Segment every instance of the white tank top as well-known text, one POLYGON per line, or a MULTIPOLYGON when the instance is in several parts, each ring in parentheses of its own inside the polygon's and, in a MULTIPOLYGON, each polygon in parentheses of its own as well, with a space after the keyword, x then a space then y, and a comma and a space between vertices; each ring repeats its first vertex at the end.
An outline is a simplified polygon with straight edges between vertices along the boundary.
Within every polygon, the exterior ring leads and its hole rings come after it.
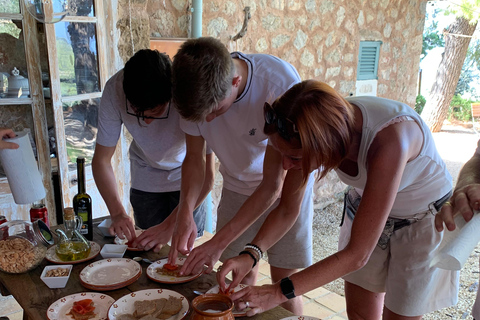
POLYGON ((423 145, 418 157, 407 163, 399 186, 397 195, 391 211, 390 216, 400 218, 405 217, 428 210, 428 205, 444 196, 452 189, 452 179, 436 148, 431 132, 418 114, 409 106, 400 102, 378 97, 365 96, 347 98, 347 101, 359 107, 363 116, 363 122, 362 135, 358 158, 358 176, 349 176, 340 170, 336 170, 339 177, 343 182, 356 188, 362 193, 367 180, 366 161, 369 148, 376 135, 385 124, 398 117, 408 116, 414 119, 419 125, 423 133, 423 145))

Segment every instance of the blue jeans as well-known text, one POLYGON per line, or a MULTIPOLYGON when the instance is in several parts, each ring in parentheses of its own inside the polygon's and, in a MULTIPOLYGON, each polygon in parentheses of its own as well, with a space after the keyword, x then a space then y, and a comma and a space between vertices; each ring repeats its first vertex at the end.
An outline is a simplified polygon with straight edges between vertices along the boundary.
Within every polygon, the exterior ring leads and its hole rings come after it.
MULTIPOLYGON (((167 192, 161 193, 146 192, 131 188, 130 191, 130 200, 134 213, 135 224, 142 229, 146 229, 162 222, 167 218, 179 203, 180 191, 167 192)), ((206 218, 206 200, 199 207, 194 210, 193 214, 197 229, 197 236, 202 236, 204 231, 206 218)))

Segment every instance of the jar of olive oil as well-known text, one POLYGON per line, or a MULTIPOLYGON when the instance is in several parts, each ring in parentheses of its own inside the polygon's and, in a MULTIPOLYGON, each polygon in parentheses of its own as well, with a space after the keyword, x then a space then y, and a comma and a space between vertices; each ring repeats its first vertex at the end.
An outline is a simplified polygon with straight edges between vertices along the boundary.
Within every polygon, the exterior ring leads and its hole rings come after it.
POLYGON ((65 231, 59 228, 55 230, 56 233, 59 239, 55 249, 55 251, 59 259, 63 261, 78 261, 87 258, 91 250, 91 246, 89 242, 79 231, 83 222, 81 217, 75 215, 73 208, 69 207, 64 209, 64 227, 65 231))

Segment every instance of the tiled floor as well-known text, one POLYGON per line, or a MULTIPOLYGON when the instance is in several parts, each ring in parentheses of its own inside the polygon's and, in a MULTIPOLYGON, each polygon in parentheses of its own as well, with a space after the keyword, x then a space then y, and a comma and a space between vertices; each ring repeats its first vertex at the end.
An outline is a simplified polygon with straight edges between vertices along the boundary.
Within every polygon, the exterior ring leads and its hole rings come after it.
MULTIPOLYGON (((323 288, 318 288, 303 295, 304 307, 304 315, 319 318, 325 320, 347 320, 345 298, 335 293, 329 291, 323 288)), ((0 295, 0 316, 7 316, 11 320, 23 320, 23 311, 19 305, 12 296, 4 297, 0 295)), ((263 259, 260 264, 259 275, 257 282, 260 285, 271 283, 270 276, 270 269, 268 263, 263 259)), ((210 239, 214 235, 207 233, 202 237, 196 240, 196 246, 210 239)), ((221 264, 218 262, 217 266, 221 264)))

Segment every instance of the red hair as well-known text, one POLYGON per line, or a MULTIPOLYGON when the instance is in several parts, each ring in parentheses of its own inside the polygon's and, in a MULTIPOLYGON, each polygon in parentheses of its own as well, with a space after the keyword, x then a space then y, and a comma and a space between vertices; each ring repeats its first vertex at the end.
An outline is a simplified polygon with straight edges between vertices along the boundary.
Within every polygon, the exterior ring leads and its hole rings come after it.
MULTIPOLYGON (((354 119, 354 113, 353 106, 349 103, 337 92, 325 83, 314 80, 306 80, 292 87, 274 102, 272 106, 277 114, 290 120, 295 124, 299 134, 300 140, 295 138, 288 141, 294 148, 302 148, 302 166, 304 183, 308 180, 312 159, 315 159, 317 164, 321 166, 319 170, 319 179, 323 178, 330 170, 338 168, 347 155, 352 138, 354 119)), ((265 134, 270 135, 277 132, 271 124, 264 127, 265 134)))

